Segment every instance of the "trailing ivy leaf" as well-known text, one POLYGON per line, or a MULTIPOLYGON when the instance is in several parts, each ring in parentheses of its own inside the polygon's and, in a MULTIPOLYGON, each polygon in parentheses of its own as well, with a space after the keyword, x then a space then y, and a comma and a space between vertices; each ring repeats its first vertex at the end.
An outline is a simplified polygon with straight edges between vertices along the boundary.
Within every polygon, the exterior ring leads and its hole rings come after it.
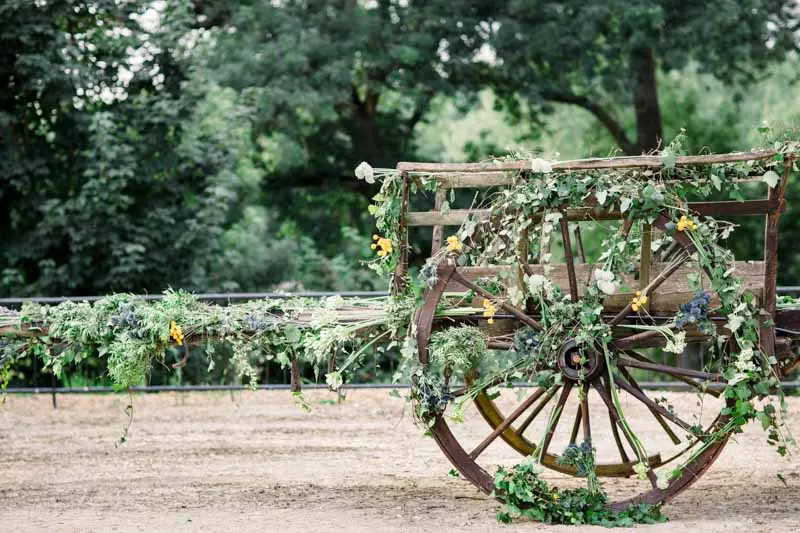
POLYGON ((284 329, 284 333, 286 341, 291 344, 297 344, 301 337, 301 334, 299 328, 292 324, 288 324, 284 329))
POLYGON ((769 170, 761 178, 764 183, 767 183, 770 188, 774 188, 778 184, 780 177, 775 171, 769 170))

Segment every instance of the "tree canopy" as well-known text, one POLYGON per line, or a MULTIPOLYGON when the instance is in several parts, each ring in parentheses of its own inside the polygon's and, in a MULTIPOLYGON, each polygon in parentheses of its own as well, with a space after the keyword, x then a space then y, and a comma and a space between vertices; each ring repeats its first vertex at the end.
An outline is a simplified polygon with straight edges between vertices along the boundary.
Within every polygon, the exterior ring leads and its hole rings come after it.
POLYGON ((497 4, 490 23, 492 31, 486 40, 497 53, 497 61, 491 69, 496 90, 513 116, 522 116, 521 101, 536 111, 553 102, 575 105, 591 113, 610 133, 620 149, 630 155, 646 152, 663 144, 663 120, 658 98, 657 72, 683 69, 690 62, 732 86, 753 80, 770 63, 783 59, 788 52, 798 49, 798 3, 793 1, 759 0, 734 1, 724 0, 698 3, 674 1, 595 1, 537 2, 517 0, 497 4))
MULTIPOLYGON (((694 79, 713 78, 731 100, 747 98, 745 87, 797 48, 798 7, 795 1, 639 2, 430 1, 183 1, 177 2, 8 0, 0 10, 0 294, 13 295, 159 291, 170 285, 197 290, 265 290, 275 288, 356 289, 378 286, 357 264, 367 253, 371 226, 364 210, 375 188, 352 178, 352 170, 362 159, 383 167, 426 154, 440 158, 420 137, 420 127, 438 123, 447 105, 464 114, 480 106, 487 90, 533 150, 542 132, 563 127, 552 118, 566 104, 590 112, 623 152, 636 153, 654 148, 664 136, 665 123, 697 125, 704 94, 680 103, 662 92, 666 75, 676 72, 694 79)), ((716 151, 732 148, 707 119, 690 137, 716 151)), ((484 140, 480 123, 469 136, 471 158, 487 156, 484 140)), ((444 123, 442 136, 455 136, 451 123, 444 123)))

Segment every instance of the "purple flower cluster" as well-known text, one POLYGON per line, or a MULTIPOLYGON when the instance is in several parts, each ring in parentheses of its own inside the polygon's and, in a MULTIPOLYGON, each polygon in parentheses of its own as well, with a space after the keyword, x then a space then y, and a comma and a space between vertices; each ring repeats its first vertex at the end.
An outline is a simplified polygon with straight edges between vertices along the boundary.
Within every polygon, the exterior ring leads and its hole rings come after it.
POLYGON ((690 302, 680 305, 680 309, 676 317, 676 327, 682 328, 689 324, 695 324, 708 318, 708 307, 713 295, 708 291, 698 290, 690 302))
POLYGON ((514 337, 514 348, 516 352, 529 356, 537 352, 540 344, 540 341, 537 332, 528 327, 527 327, 516 330, 514 337))
POLYGON ((123 303, 118 307, 118 314, 110 316, 110 323, 112 327, 124 327, 133 328, 137 326, 138 320, 134 311, 131 305, 123 303))

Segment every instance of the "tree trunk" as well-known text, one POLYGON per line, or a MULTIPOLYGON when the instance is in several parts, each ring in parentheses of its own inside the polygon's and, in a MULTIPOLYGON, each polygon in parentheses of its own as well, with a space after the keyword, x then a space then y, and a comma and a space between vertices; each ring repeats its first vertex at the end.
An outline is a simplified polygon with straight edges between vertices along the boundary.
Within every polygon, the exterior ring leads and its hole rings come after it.
POLYGON ((631 65, 634 82, 634 105, 637 133, 636 149, 638 154, 657 149, 663 139, 661 115, 657 96, 656 71, 653 51, 651 47, 634 48, 631 59, 631 65))
POLYGON ((359 144, 358 148, 362 158, 371 164, 380 166, 385 164, 381 157, 381 153, 378 126, 376 122, 378 99, 378 95, 367 88, 363 102, 359 95, 357 89, 353 85, 352 92, 352 102, 356 111, 356 128, 355 137, 359 144))

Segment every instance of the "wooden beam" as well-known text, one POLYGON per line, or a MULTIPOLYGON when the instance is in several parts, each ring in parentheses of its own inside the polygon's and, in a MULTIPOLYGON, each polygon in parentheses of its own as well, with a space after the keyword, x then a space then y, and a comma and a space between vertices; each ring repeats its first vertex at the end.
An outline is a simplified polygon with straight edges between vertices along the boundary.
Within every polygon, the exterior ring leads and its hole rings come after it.
MULTIPOLYGON (((774 199, 769 200, 754 200, 741 202, 733 201, 709 202, 693 202, 688 204, 688 210, 704 216, 737 216, 762 215, 778 211, 781 207, 781 203, 774 199)), ((471 213, 478 220, 487 220, 492 212, 488 209, 454 209, 443 215, 438 211, 407 212, 406 222, 408 226, 461 226, 471 213)), ((624 216, 620 212, 586 207, 565 210, 567 221, 612 220, 620 220, 624 216)), ((534 223, 541 221, 541 214, 535 214, 530 217, 534 223)))
MULTIPOLYGON (((451 172, 460 173, 491 172, 521 170, 531 170, 531 160, 517 160, 515 161, 501 161, 478 163, 455 164, 451 163, 399 162, 396 170, 411 172, 451 172)), ((636 156, 571 160, 551 163, 552 171, 569 170, 613 169, 628 168, 663 168, 663 160, 661 155, 636 156)), ((761 160, 772 158, 776 155, 777 151, 771 149, 748 152, 740 152, 725 154, 715 154, 688 156, 677 156, 675 163, 676 167, 686 166, 707 165, 711 164, 761 160)))

